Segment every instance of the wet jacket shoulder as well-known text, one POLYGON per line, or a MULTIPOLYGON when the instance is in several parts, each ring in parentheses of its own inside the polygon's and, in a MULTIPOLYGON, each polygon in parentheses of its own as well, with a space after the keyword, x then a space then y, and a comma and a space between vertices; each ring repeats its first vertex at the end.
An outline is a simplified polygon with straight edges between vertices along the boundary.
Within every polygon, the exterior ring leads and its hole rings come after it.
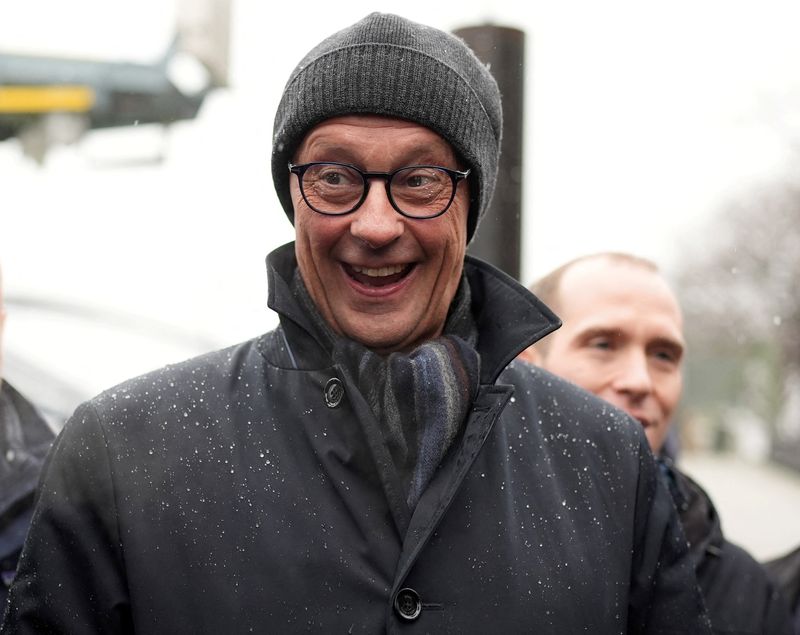
POLYGON ((668 461, 661 461, 688 540, 698 579, 714 632, 719 633, 792 635, 793 631, 787 602, 768 575, 764 567, 742 548, 730 542, 724 537, 719 516, 710 498, 700 485, 668 461))
POLYGON ((108 391, 79 408, 55 443, 2 633, 193 633, 197 632, 504 633, 706 633, 706 623, 677 516, 637 424, 576 388, 525 364, 510 363, 518 351, 556 326, 552 314, 512 280, 480 262, 468 265, 481 357, 481 385, 459 435, 413 510, 406 506, 379 424, 346 369, 333 364, 310 337, 307 319, 287 291, 294 264, 291 244, 270 256, 270 304, 281 316, 281 327, 263 337, 137 378, 108 391))

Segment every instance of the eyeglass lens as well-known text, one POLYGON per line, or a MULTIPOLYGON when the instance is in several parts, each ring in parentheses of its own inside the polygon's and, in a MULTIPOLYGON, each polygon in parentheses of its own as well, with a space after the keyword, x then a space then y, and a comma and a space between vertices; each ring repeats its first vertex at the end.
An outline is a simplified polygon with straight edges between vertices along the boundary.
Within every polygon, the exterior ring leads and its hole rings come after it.
MULTIPOLYGON (((454 185, 452 177, 445 171, 437 167, 423 166, 412 166, 398 171, 393 174, 389 183, 390 196, 395 206, 403 213, 410 216, 422 218, 439 215, 448 206, 452 198, 454 185)), ((317 211, 330 214, 345 213, 352 211, 364 197, 367 181, 363 174, 350 167, 342 165, 320 163, 311 165, 302 175, 302 190, 308 204, 317 211)))

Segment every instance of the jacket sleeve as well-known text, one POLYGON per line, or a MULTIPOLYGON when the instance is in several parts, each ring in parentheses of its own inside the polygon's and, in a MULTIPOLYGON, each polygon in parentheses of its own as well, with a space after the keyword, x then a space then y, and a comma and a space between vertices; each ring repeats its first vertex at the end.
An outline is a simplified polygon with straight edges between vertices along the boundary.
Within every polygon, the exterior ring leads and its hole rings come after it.
POLYGON ((1 634, 50 633, 67 633, 71 635, 132 632, 118 527, 115 496, 106 440, 95 410, 90 404, 83 404, 67 423, 51 449, 40 485, 39 496, 14 583, 11 588, 1 634))
POLYGON ((788 602, 768 571, 740 546, 724 540, 721 553, 715 560, 706 559, 699 575, 709 611, 714 620, 713 624, 716 629, 718 616, 723 627, 729 631, 735 630, 764 633, 770 635, 791 635, 794 631, 788 602))
POLYGON ((792 635, 795 631, 800 632, 797 628, 793 628, 790 610, 787 602, 784 597, 776 587, 770 585, 767 589, 767 596, 763 625, 764 623, 763 632, 778 635, 792 635))
POLYGON ((639 474, 635 520, 635 540, 629 611, 629 632, 652 634, 711 634, 711 629, 679 518, 666 484, 660 474, 643 434, 640 441, 639 474))

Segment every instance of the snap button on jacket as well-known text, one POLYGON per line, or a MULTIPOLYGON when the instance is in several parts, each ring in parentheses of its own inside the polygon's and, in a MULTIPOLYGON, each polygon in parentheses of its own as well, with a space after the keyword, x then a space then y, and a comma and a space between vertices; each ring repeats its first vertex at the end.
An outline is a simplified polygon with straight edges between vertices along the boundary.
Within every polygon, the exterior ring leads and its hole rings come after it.
POLYGON ((340 379, 333 377, 326 382, 324 393, 325 404, 330 408, 335 408, 339 406, 344 396, 344 387, 340 379))

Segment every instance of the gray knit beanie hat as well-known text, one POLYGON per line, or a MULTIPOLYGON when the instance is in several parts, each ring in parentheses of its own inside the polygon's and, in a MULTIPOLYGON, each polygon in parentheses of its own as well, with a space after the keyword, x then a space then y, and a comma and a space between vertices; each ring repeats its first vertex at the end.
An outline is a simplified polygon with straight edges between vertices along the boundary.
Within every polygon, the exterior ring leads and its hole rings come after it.
POLYGON ((347 114, 377 114, 402 118, 428 127, 449 142, 472 170, 469 178, 471 199, 466 238, 471 240, 480 219, 487 209, 495 187, 502 131, 502 112, 500 92, 492 75, 462 40, 451 34, 389 14, 373 13, 357 23, 330 36, 309 52, 291 74, 278 107, 273 130, 272 170, 277 194, 290 220, 294 222, 287 164, 310 129, 324 120, 347 114))

